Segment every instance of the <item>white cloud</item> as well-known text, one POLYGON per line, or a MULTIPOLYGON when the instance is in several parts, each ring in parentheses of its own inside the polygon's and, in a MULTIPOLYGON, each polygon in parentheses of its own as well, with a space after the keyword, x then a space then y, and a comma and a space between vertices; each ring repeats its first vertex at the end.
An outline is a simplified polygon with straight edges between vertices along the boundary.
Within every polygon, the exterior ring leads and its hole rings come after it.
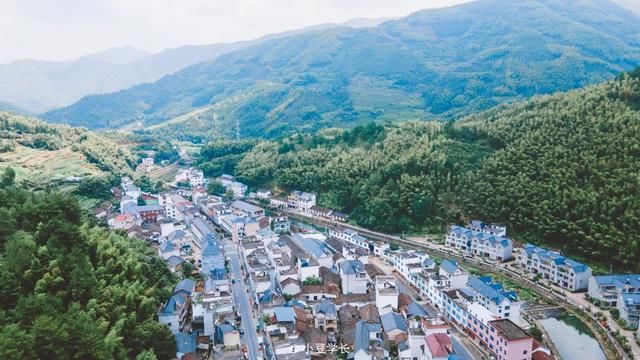
POLYGON ((341 22, 358 17, 392 17, 403 16, 420 9, 446 6, 469 1, 465 0, 55 0, 1 0, 0 8, 0 63, 22 58, 32 58, 57 60, 75 58, 88 53, 100 51, 114 46, 129 45, 151 52, 187 44, 204 44, 218 42, 230 42, 255 38, 265 34, 283 31, 326 22, 341 22))

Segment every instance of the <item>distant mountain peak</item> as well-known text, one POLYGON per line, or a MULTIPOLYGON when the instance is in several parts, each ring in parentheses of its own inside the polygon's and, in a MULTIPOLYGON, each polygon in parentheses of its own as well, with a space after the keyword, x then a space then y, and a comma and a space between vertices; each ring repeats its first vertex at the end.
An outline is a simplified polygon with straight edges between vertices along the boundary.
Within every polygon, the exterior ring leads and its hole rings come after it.
POLYGON ((87 55, 82 58, 96 59, 104 61, 115 65, 129 63, 143 58, 149 55, 149 53, 138 49, 128 45, 124 45, 126 46, 115 47, 105 50, 101 52, 87 55))

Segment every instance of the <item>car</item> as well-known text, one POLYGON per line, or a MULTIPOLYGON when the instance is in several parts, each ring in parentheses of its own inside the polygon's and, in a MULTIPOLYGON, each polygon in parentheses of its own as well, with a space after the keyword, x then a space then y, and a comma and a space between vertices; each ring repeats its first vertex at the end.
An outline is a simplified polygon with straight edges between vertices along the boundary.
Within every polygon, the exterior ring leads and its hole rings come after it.
POLYGON ((245 333, 243 328, 240 328, 239 331, 240 335, 244 335, 244 333, 245 333))

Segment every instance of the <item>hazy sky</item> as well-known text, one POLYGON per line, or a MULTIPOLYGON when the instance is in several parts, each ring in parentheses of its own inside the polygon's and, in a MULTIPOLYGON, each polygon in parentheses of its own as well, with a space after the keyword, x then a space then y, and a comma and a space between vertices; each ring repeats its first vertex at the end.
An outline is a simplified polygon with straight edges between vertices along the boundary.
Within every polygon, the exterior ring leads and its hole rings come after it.
POLYGON ((341 22, 357 17, 398 17, 420 9, 446 6, 465 2, 470 0, 0 0, 0 63, 26 58, 50 60, 70 59, 116 46, 129 45, 150 52, 186 44, 201 44, 251 39, 266 34, 327 22, 341 22))

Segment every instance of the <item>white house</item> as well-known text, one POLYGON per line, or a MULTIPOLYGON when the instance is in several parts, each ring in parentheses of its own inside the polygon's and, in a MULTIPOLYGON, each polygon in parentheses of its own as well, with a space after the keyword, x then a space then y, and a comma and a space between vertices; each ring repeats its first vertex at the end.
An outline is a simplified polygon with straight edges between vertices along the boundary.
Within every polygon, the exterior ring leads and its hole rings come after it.
POLYGON ((340 266, 340 271, 342 290, 343 294, 366 294, 369 280, 368 281, 368 276, 363 263, 358 260, 349 260, 341 263, 340 266))
POLYGON ((295 190, 288 196, 287 200, 287 204, 290 209, 292 209, 303 212, 310 212, 311 207, 316 206, 316 195, 312 193, 304 192, 295 190))
POLYGON ((640 293, 640 274, 620 274, 616 275, 592 276, 589 280, 588 291, 588 295, 597 300, 607 303, 608 306, 616 306, 617 300, 621 294, 626 293, 636 294, 640 293))
POLYGON ((445 238, 445 245, 449 247, 461 250, 469 255, 487 258, 498 261, 505 261, 512 258, 513 243, 511 239, 504 237, 495 235, 481 231, 477 231, 467 228, 455 225, 451 225, 448 233, 445 238))
POLYGON ((396 280, 395 276, 376 276, 375 281, 375 290, 376 294, 375 303, 379 310, 387 306, 391 306, 392 308, 397 309, 398 307, 398 303, 399 291, 397 287, 396 280))
POLYGON ((520 252, 517 260, 517 264, 531 275, 535 275, 539 274, 541 278, 570 291, 586 290, 589 285, 589 280, 592 276, 592 270, 585 264, 569 259, 557 252, 541 248, 531 244, 526 244, 520 252))
POLYGON ((439 268, 439 274, 449 280, 447 285, 454 289, 458 289, 467 286, 467 283, 469 276, 468 272, 462 268, 458 266, 457 261, 448 260, 444 260, 441 264, 439 268))

